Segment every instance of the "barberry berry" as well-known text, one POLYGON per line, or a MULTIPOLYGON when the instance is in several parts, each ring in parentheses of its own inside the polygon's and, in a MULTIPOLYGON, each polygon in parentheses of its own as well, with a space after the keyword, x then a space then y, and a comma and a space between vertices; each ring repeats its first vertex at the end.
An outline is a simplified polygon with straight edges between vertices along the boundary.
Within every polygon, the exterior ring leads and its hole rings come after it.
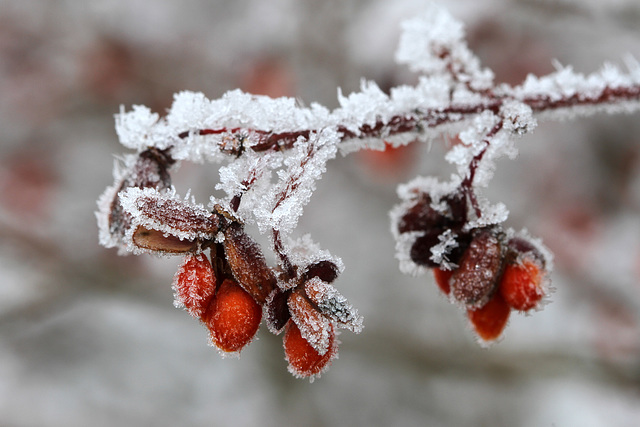
POLYGON ((189 254, 184 258, 175 275, 172 286, 174 293, 175 301, 174 305, 178 307, 185 307, 193 317, 200 318, 209 306, 211 299, 215 293, 216 281, 212 266, 207 256, 203 253, 189 254))
POLYGON ((238 352, 252 340, 258 330, 262 316, 262 308, 253 298, 253 297, 233 280, 225 279, 216 293, 202 319, 210 332, 212 342, 221 350, 228 353, 238 352))
POLYGON ((450 280, 453 274, 453 270, 446 270, 438 268, 433 268, 434 278, 439 289, 446 295, 449 295, 450 291, 450 280))
POLYGON ((474 329, 478 336, 483 342, 488 343, 492 342, 499 338, 507 323, 509 318, 511 309, 499 292, 496 292, 489 300, 489 301, 479 308, 467 310, 467 315, 474 329))
POLYGON ((543 274, 540 264, 531 259, 523 259, 521 262, 508 264, 505 268, 502 277, 500 285, 500 292, 509 306, 514 309, 521 311, 527 311, 536 307, 545 294, 543 283, 543 274))
POLYGON ((329 346, 327 351, 323 355, 317 351, 303 338, 300 329, 291 319, 287 324, 286 330, 284 338, 285 357, 289 365, 288 370, 298 377, 311 377, 312 379, 322 373, 328 367, 330 363, 337 355, 337 347, 335 337, 335 331, 333 325, 331 325, 329 337, 329 346))

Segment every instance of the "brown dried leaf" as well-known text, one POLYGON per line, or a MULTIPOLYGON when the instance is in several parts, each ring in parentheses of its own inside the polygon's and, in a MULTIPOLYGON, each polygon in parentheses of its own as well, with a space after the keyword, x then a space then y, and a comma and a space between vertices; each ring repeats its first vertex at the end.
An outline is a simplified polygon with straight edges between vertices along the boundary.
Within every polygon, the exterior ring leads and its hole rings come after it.
POLYGON ((180 200, 168 198, 153 194, 145 194, 137 198, 136 204, 139 214, 139 221, 143 223, 154 223, 160 225, 164 229, 173 230, 175 235, 189 234, 198 237, 206 236, 212 239, 218 231, 219 225, 218 216, 205 210, 201 207, 180 200))
POLYGON ((321 355, 325 354, 330 346, 330 337, 332 329, 331 322, 317 310, 313 306, 304 296, 299 293, 293 292, 288 299, 288 304, 292 319, 299 328, 303 338, 321 355))
POLYGON ((198 242, 193 240, 181 240, 177 237, 171 235, 167 235, 160 231, 148 229, 142 226, 138 226, 134 232, 132 238, 133 243, 138 247, 149 250, 173 254, 177 254, 196 251, 198 248, 198 242))

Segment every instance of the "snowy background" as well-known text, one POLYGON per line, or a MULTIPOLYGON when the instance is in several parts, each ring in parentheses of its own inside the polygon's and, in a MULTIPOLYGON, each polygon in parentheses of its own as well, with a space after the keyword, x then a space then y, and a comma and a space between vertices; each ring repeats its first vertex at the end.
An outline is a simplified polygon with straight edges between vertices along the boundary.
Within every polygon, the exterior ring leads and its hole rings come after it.
MULTIPOLYGON (((207 332, 185 312, 174 308, 170 284, 179 259, 125 256, 99 246, 94 212, 98 195, 112 182, 113 157, 126 151, 116 140, 113 117, 121 105, 143 104, 162 114, 171 104, 173 93, 185 89, 201 91, 213 99, 234 88, 274 96, 286 95, 336 108, 338 86, 346 94, 359 88, 361 76, 376 80, 383 89, 416 79, 405 68, 392 63, 401 21, 421 11, 423 1, 305 0, 243 1, 16 1, 0 0, 0 426, 208 425, 275 426, 633 426, 640 420, 640 123, 637 116, 594 117, 565 123, 543 122, 534 133, 517 142, 521 153, 516 161, 502 160, 486 196, 505 203, 512 213, 506 224, 541 236, 556 255, 553 302, 532 316, 513 315, 503 340, 487 351, 478 346, 461 312, 442 298, 430 277, 410 278, 399 273, 387 212, 397 201, 395 186, 419 173, 448 177, 452 170, 443 160, 444 144, 440 142, 385 154, 357 153, 332 161, 297 228, 345 261, 346 269, 335 285, 366 317, 363 334, 341 333, 340 359, 314 384, 293 378, 286 370, 281 339, 264 330, 239 359, 222 359, 207 343, 207 332)), ((582 72, 596 71, 606 60, 619 64, 628 52, 640 59, 640 3, 634 0, 451 0, 440 2, 466 24, 470 46, 502 82, 518 83, 530 72, 540 75, 553 71, 553 58, 582 72)), ((177 188, 206 202, 217 181, 216 168, 185 164, 173 178, 177 188)))

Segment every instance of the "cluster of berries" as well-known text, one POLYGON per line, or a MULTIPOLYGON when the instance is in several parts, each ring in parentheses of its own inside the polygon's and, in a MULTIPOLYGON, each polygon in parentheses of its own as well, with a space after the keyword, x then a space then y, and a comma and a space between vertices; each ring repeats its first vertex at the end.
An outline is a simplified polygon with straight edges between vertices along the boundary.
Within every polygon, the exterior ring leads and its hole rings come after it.
POLYGON ((360 333, 363 320, 330 283, 337 278, 340 269, 330 260, 317 261, 301 269, 302 273, 297 277, 283 281, 284 273, 275 274, 266 265, 262 256, 254 251, 260 248, 235 224, 225 230, 225 240, 211 247, 211 263, 203 251, 188 253, 176 273, 173 283, 176 305, 186 308, 191 315, 200 320, 209 330, 211 341, 224 355, 236 355, 251 342, 258 330, 264 314, 268 329, 275 334, 284 333, 284 348, 289 371, 299 377, 315 378, 328 368, 331 361, 337 357, 336 328, 341 327, 360 333))
POLYGON ((179 198, 170 186, 169 168, 174 163, 168 153, 149 148, 135 159, 129 158, 129 167, 121 173, 120 180, 101 197, 102 215, 98 216, 103 244, 132 252, 185 256, 173 280, 176 306, 183 307, 195 318, 199 319, 209 330, 211 341, 224 355, 236 355, 253 340, 264 316, 268 329, 275 334, 284 333, 285 357, 289 364, 289 371, 297 376, 313 379, 323 372, 337 356, 337 328, 344 328, 359 333, 363 327, 363 318, 332 285, 342 270, 342 263, 317 247, 309 240, 302 239, 298 245, 295 263, 289 261, 291 248, 285 249, 280 242, 276 250, 282 262, 276 269, 268 266, 260 246, 245 232, 243 222, 233 214, 234 209, 217 204, 210 210, 199 204, 179 198), (210 249, 211 260, 204 253, 210 249))
POLYGON ((517 233, 510 230, 505 231, 500 224, 472 226, 468 207, 469 194, 459 187, 453 191, 437 197, 422 191, 415 191, 409 203, 405 204, 396 224, 398 234, 410 237, 408 255, 412 262, 419 266, 433 269, 435 280, 440 290, 455 303, 463 306, 474 330, 482 343, 489 344, 498 339, 506 325, 512 310, 527 312, 539 307, 548 290, 548 271, 550 267, 548 252, 540 242, 523 232, 517 233))

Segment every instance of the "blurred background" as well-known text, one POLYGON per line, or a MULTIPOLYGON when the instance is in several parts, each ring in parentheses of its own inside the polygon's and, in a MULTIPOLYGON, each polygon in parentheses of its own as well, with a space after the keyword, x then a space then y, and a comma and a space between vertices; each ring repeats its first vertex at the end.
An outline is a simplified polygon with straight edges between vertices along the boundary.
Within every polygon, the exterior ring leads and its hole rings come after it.
MULTIPOLYGON (((416 78, 392 62, 401 21, 420 12, 426 2, 413 0, 292 0, 70 1, 56 0, 0 1, 0 425, 7 426, 340 426, 636 426, 640 417, 640 116, 599 116, 566 122, 543 122, 535 132, 519 141, 520 156, 514 161, 502 160, 486 196, 505 203, 511 212, 507 225, 541 236, 556 255, 555 292, 544 310, 529 316, 513 314, 503 340, 488 350, 478 347, 462 313, 440 296, 431 277, 406 277, 399 272, 387 213, 396 202, 395 185, 421 173, 447 178, 453 169, 443 161, 446 141, 378 153, 358 153, 332 161, 296 231, 311 234, 319 244, 344 260, 346 270, 335 285, 365 316, 363 334, 342 333, 339 360, 315 383, 294 379, 286 370, 281 339, 264 330, 239 359, 222 359, 207 343, 207 332, 184 311, 173 308, 171 283, 179 258, 123 257, 98 245, 94 201, 111 181, 114 156, 125 152, 115 136, 113 116, 122 105, 143 104, 162 114, 171 105, 173 93, 185 89, 201 91, 213 99, 234 88, 274 96, 286 95, 336 108, 336 90, 357 91, 362 77, 375 80, 384 89, 416 78)), ((619 64, 628 52, 640 59, 640 3, 634 0, 442 0, 442 4, 466 24, 470 46, 501 81, 516 84, 529 73, 542 75, 553 71, 553 58, 584 73, 594 71, 606 60, 619 64)), ((189 188, 205 203, 217 180, 216 167, 184 164, 173 179, 181 194, 189 188)))

